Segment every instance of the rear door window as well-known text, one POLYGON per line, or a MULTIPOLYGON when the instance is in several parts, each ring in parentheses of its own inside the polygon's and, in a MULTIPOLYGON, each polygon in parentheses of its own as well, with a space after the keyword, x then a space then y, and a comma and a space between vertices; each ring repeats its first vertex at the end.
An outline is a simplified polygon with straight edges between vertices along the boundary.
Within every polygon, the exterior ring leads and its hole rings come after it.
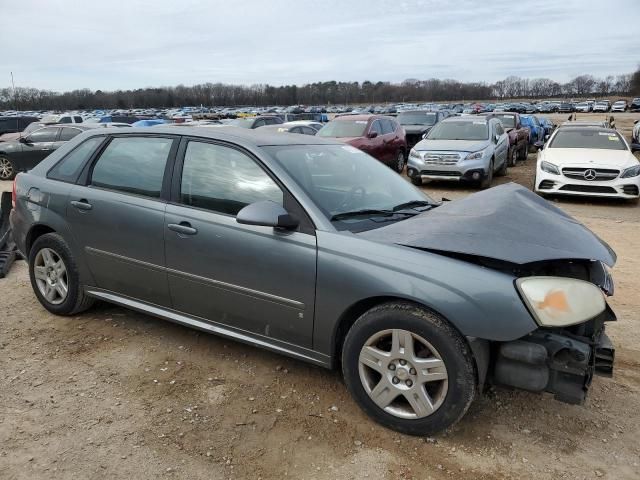
POLYGON ((66 128, 62 128, 62 131, 60 135, 59 141, 66 141, 70 140, 82 132, 80 129, 75 128, 71 128, 65 127, 66 128))
POLYGON ((172 139, 157 137, 140 137, 128 136, 114 138, 104 150, 94 166, 90 184, 97 187, 159 199, 162 189, 165 169, 173 141, 172 139))

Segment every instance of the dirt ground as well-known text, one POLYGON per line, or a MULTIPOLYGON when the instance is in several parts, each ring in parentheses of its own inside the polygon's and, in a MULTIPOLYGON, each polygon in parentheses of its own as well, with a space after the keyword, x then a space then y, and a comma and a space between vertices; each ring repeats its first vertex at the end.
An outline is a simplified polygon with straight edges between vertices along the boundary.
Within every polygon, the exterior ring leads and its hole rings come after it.
MULTIPOLYGON (((17 262, 7 278, 0 281, 0 479, 134 478, 232 479, 450 479, 588 479, 593 478, 640 479, 640 331, 640 207, 620 201, 552 200, 609 242, 620 257, 613 271, 617 292, 611 302, 619 321, 609 325, 609 333, 617 348, 616 369, 612 379, 596 377, 586 405, 570 407, 547 396, 494 388, 477 400, 465 418, 448 433, 434 438, 410 438, 387 430, 370 421, 350 399, 339 374, 103 303, 75 318, 56 317, 43 310, 32 293, 25 263, 17 262)), ((501 180, 532 186, 535 158, 533 154, 501 180)), ((473 190, 448 184, 429 184, 424 189, 434 197, 460 198, 473 190)), ((618 125, 628 138, 633 119, 640 115, 616 115, 618 125)))

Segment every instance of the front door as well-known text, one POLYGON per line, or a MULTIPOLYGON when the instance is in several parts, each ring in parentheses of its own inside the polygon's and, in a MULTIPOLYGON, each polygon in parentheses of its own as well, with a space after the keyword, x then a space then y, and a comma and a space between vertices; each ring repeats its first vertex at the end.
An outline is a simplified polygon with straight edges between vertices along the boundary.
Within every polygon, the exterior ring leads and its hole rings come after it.
POLYGON ((16 154, 16 168, 21 171, 27 171, 34 167, 50 154, 55 148, 55 144, 58 139, 60 131, 60 127, 44 127, 33 132, 25 138, 25 142, 21 144, 21 152, 16 154))
POLYGON ((314 310, 316 267, 316 236, 298 231, 282 231, 269 227, 242 225, 236 222, 235 216, 244 206, 258 201, 269 200, 282 204, 288 196, 252 156, 232 145, 205 142, 200 140, 189 140, 184 149, 184 162, 178 163, 173 184, 172 201, 166 209, 165 246, 169 285, 174 309, 236 329, 311 348, 314 310))
POLYGON ((166 201, 163 197, 163 191, 169 192, 168 175, 164 172, 170 169, 174 139, 160 136, 139 136, 128 135, 112 138, 93 166, 87 184, 74 186, 70 194, 67 214, 75 240, 81 249, 95 281, 97 287, 139 300, 167 307, 171 305, 168 289, 164 255, 164 220, 166 201))

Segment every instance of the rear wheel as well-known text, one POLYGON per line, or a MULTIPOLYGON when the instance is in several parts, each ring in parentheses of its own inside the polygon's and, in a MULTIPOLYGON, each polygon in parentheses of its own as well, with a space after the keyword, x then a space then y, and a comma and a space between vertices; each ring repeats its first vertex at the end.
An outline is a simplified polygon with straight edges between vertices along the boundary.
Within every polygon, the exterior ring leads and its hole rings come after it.
POLYGON ((81 287, 78 270, 70 249, 62 237, 54 232, 40 236, 34 243, 29 253, 29 273, 33 290, 41 304, 50 312, 60 315, 73 315, 89 308, 95 301, 85 295, 81 287))
POLYGON ((376 307, 361 316, 349 331, 345 340, 342 357, 343 376, 348 389, 362 409, 375 420, 385 426, 403 433, 415 435, 432 435, 450 427, 464 415, 475 396, 477 387, 474 363, 469 347, 459 333, 440 316, 412 304, 400 302, 393 302, 376 307))
POLYGON ((4 156, 0 156, 0 180, 11 180, 15 177, 16 173, 12 161, 8 158, 4 156))

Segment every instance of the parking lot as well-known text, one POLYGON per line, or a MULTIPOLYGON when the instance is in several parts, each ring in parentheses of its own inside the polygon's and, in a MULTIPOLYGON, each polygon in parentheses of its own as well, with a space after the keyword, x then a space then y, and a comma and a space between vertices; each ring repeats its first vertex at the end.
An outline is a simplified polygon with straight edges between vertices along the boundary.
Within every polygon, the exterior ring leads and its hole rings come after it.
MULTIPOLYGON (((588 199, 550 199, 607 241, 619 255, 613 273, 617 291, 611 303, 619 319, 607 329, 617 349, 614 378, 596 377, 585 406, 571 406, 537 395, 498 388, 489 390, 473 406, 468 415, 447 434, 434 438, 413 438, 389 431, 370 420, 352 401, 338 373, 102 303, 78 317, 56 317, 44 311, 32 293, 25 262, 18 262, 0 287, 0 479, 153 477, 198 479, 203 478, 429 479, 592 478, 630 479, 640 477, 640 446, 636 440, 640 425, 640 295, 640 207, 632 202, 588 199)), ((513 182, 532 188, 536 154, 530 154, 528 158, 495 183, 513 182)), ((422 186, 433 198, 457 199, 476 190, 447 182, 422 186)), ((617 127, 628 139, 634 122, 640 114, 615 114, 617 127)), ((0 182, 0 190, 10 190, 10 182, 0 182)), ((559 124, 566 115, 550 116, 559 124)))

